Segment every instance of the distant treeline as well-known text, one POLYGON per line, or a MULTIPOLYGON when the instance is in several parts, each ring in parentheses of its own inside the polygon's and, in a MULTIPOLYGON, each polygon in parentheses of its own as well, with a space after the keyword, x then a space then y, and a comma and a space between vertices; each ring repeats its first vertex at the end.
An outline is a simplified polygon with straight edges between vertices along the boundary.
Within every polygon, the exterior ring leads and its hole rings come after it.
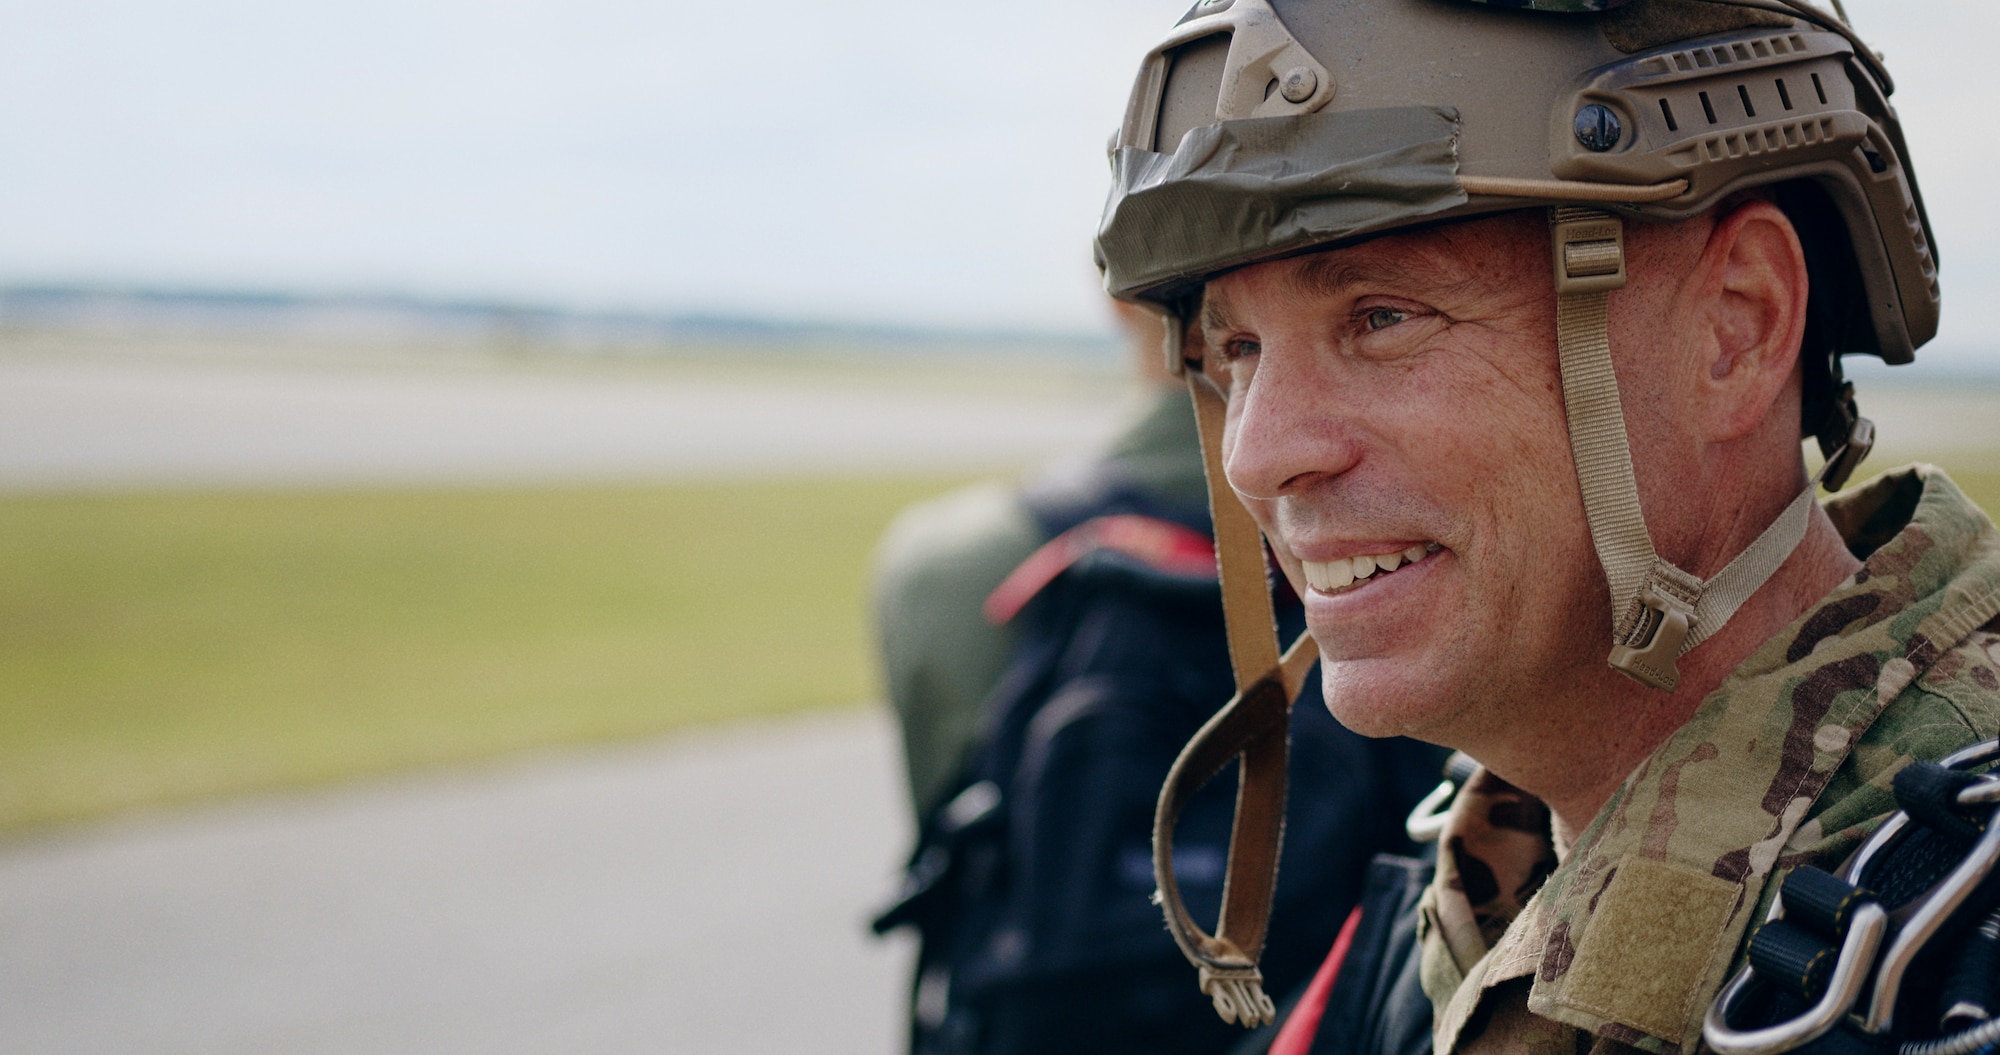
POLYGON ((508 301, 436 299, 394 294, 321 294, 275 291, 52 285, 0 286, 0 329, 243 334, 264 334, 339 339, 411 340, 440 339, 557 346, 581 349, 710 346, 774 349, 848 347, 926 354, 1004 350, 1017 353, 1116 358, 1118 343, 1104 335, 966 330, 786 320, 737 315, 581 309, 508 301))

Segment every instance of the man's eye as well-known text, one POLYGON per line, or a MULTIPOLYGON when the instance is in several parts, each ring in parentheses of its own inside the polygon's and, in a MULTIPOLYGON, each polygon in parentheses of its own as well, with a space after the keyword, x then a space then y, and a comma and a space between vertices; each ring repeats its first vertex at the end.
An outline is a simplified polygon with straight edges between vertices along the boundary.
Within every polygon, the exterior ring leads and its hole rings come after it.
POLYGON ((1407 320, 1409 314, 1397 309, 1384 307, 1370 310, 1363 315, 1363 322, 1370 331, 1377 331, 1397 325, 1407 320))
POLYGON ((1258 355, 1261 350, 1261 345, 1255 341, 1238 339, 1229 341, 1224 344, 1224 358, 1230 361, 1234 361, 1258 355))

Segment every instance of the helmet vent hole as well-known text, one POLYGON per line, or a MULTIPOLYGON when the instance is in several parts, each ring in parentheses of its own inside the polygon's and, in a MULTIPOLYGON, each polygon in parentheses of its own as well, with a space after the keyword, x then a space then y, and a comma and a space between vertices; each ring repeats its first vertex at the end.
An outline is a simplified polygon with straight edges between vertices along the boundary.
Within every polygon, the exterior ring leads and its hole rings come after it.
POLYGON ((1790 111, 1794 106, 1783 78, 1776 78, 1775 84, 1783 109, 1790 111))
POLYGON ((1276 78, 1272 78, 1268 83, 1263 94, 1264 99, 1268 101, 1276 95, 1280 87, 1280 81, 1276 78))
POLYGON ((1667 127, 1670 132, 1677 132, 1679 127, 1669 102, 1665 97, 1659 98, 1659 104, 1666 122, 1667 127))
POLYGON ((1819 74, 1816 72, 1811 75, 1811 79, 1820 104, 1823 105, 1828 105, 1828 99, 1823 85, 1820 78, 1819 74))
POLYGON ((1747 85, 1739 84, 1737 90, 1747 117, 1752 118, 1756 117, 1756 112, 1747 89, 1747 85))
POLYGON ((1707 91, 1700 91, 1699 98, 1708 124, 1713 125, 1719 123, 1711 100, 1707 91))

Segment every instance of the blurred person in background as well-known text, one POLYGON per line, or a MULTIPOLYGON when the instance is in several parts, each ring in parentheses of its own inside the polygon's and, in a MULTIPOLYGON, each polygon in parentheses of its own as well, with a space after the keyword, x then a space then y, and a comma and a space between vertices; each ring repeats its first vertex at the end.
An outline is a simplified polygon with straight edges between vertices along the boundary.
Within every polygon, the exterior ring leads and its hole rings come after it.
MULTIPOLYGON (((901 729, 917 838, 901 897, 876 923, 878 932, 913 925, 922 937, 912 988, 910 1050, 917 1055, 1090 1052, 1166 1054, 1228 1051, 1243 1038, 1185 992, 1183 960, 1152 906, 1152 828, 1157 791, 1178 750, 1231 688, 1197 426, 1186 392, 1164 369, 1159 316, 1121 304, 1120 318, 1145 398, 1142 412, 1100 452, 1041 472, 1024 485, 987 484, 962 490, 905 511, 880 544, 874 611, 886 683, 901 729)), ((1294 727, 1285 870, 1276 896, 1306 921, 1269 948, 1265 970, 1278 993, 1300 988, 1354 902, 1375 855, 1409 851, 1402 819, 1437 780, 1443 752, 1406 740, 1366 740, 1341 728, 1314 698, 1300 707, 1294 727)), ((1177 827, 1178 878, 1186 898, 1211 910, 1219 908, 1233 797, 1225 779, 1196 796, 1177 827)), ((1280 605, 1281 622, 1294 634, 1304 625, 1295 597, 1280 605)), ((1417 871, 1385 860, 1395 875, 1417 871)))

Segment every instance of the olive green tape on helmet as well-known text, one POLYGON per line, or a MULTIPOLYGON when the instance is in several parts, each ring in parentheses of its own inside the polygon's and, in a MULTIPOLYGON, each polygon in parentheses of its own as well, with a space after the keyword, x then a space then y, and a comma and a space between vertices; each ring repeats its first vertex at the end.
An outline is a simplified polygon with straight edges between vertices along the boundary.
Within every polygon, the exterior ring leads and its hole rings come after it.
POLYGON ((1549 12, 1572 13, 1592 13, 1605 11, 1628 4, 1631 0, 1466 0, 1466 2, 1489 4, 1496 7, 1549 12))
POLYGON ((1467 202, 1456 175, 1457 112, 1441 108, 1407 107, 1227 121, 1190 130, 1171 155, 1125 146, 1112 154, 1113 184, 1097 243, 1109 290, 1123 295, 1144 289, 1169 298, 1176 283, 1198 282, 1228 266, 1406 225, 1467 202))

